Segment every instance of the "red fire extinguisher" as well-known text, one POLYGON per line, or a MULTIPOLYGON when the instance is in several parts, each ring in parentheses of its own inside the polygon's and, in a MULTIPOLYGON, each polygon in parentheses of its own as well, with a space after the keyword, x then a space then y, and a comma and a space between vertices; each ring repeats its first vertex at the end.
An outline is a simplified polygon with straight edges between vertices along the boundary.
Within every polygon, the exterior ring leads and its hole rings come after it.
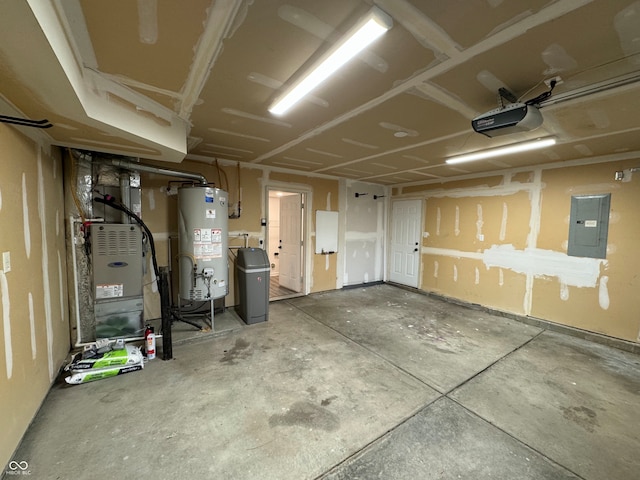
POLYGON ((156 343, 154 331, 153 327, 147 324, 145 331, 145 341, 147 357, 148 360, 154 359, 156 355, 156 343))

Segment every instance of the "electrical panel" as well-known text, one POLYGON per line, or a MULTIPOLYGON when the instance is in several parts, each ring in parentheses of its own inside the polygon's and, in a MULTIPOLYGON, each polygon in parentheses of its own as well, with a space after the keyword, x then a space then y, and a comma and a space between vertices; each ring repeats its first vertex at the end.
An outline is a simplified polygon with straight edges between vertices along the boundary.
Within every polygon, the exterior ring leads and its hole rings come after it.
POLYGON ((572 196, 568 247, 567 254, 573 256, 599 258, 606 258, 606 253, 610 205, 611 194, 600 194, 594 195, 572 196))

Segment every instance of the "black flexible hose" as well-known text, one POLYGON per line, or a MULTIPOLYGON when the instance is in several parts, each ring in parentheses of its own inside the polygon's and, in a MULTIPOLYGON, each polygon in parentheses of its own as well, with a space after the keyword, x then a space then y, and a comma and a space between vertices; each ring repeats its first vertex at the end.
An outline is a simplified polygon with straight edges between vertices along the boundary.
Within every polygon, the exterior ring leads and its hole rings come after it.
POLYGON ((544 92, 538 96, 525 102, 526 105, 532 105, 537 106, 552 95, 552 92, 556 85, 556 80, 551 80, 550 84, 549 85, 550 89, 548 91, 544 92))
POLYGON ((94 201, 107 205, 115 209, 123 212, 136 221, 144 230, 148 237, 151 250, 153 267, 157 282, 160 276, 157 263, 155 246, 153 237, 151 232, 141 218, 138 216, 125 206, 119 203, 116 203, 114 198, 110 196, 105 197, 107 198, 95 197, 94 201))

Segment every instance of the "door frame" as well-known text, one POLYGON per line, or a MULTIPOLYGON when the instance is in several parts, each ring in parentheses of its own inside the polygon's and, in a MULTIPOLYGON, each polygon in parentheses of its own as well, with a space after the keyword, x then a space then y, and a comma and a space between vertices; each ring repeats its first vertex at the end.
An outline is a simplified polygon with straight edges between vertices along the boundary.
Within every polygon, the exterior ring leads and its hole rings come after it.
POLYGON ((264 249, 268 252, 270 247, 268 244, 269 230, 269 193, 272 191, 280 191, 301 194, 302 208, 302 217, 301 221, 302 237, 302 278, 301 292, 297 295, 301 296, 310 294, 312 267, 312 253, 310 248, 311 242, 311 236, 310 232, 312 205, 312 189, 304 185, 293 184, 285 182, 271 181, 271 180, 264 184, 263 205, 263 216, 266 220, 263 229, 264 249))
POLYGON ((393 241, 392 243, 393 234, 392 230, 393 226, 393 217, 394 203, 402 201, 420 201, 419 224, 419 243, 417 277, 417 287, 401 284, 411 288, 421 289, 422 285, 423 266, 422 255, 422 241, 424 233, 425 217, 424 219, 425 207, 425 198, 412 196, 413 197, 397 197, 390 199, 388 211, 387 226, 388 229, 386 254, 387 258, 387 263, 385 271, 386 276, 385 281, 390 281, 390 271, 392 267, 393 258, 392 253, 393 241))

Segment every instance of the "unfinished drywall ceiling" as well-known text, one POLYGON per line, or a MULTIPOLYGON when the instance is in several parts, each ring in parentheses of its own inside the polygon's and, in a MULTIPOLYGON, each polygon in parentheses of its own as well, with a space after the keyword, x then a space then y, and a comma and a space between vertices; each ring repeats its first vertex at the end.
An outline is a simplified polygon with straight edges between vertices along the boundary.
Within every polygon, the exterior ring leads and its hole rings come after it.
POLYGON ((191 0, 179 3, 169 0, 109 1, 69 0, 58 3, 32 1, 3 8, 0 50, 4 106, 14 114, 49 119, 55 126, 42 133, 51 143, 169 161, 191 160, 245 162, 296 173, 328 175, 389 186, 439 181, 511 168, 567 161, 612 161, 627 153, 640 151, 640 123, 636 114, 640 88, 640 5, 637 0, 569 0, 518 2, 477 1, 425 2, 410 0, 280 0, 267 2, 243 0, 191 0), (285 115, 276 117, 267 111, 273 101, 374 5, 393 18, 393 28, 285 115), (547 91, 550 78, 561 77, 550 98, 542 103, 543 125, 534 131, 489 139, 471 130, 470 119, 498 106, 498 88, 507 88, 522 102, 547 91), (450 167, 443 161, 452 155, 553 135, 558 143, 548 150, 450 167), (42 58, 33 66, 27 59, 42 58))

